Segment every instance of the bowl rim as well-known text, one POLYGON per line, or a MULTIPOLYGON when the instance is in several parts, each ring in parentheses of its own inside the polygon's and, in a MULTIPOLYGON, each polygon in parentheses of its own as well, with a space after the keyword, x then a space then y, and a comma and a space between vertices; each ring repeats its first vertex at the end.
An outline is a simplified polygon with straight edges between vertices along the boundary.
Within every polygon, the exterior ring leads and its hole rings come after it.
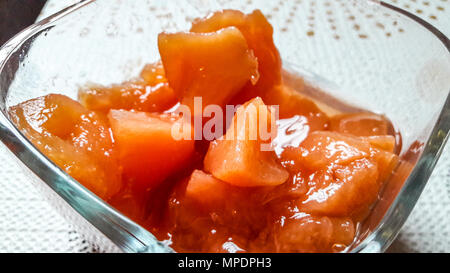
MULTIPOLYGON (((174 252, 170 247, 158 240, 150 232, 127 217, 91 192, 61 169, 35 147, 9 119, 4 105, 1 105, 0 124, 0 139, 11 152, 27 167, 79 214, 125 252, 174 252)), ((366 238, 353 248, 349 252, 383 252, 392 243, 414 207, 436 164, 449 137, 450 125, 450 89, 447 97, 434 128, 424 145, 424 149, 413 169, 401 189, 376 227, 366 238)), ((41 31, 51 27, 61 18, 85 6, 95 2, 95 0, 83 0, 29 26, 17 34, 0 47, 0 73, 4 70, 8 60, 26 41, 41 31)), ((414 21, 430 32, 442 42, 450 54, 450 40, 434 26, 417 16, 407 11, 382 1, 371 0, 364 1, 387 8, 414 21)), ((7 90, 0 90, 2 97, 6 96, 7 90)))

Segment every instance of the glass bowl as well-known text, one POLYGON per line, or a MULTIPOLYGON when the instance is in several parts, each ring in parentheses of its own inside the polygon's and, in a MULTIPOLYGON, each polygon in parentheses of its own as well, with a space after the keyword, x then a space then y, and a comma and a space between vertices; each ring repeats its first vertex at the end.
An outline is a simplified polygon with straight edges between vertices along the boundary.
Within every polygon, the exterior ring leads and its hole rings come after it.
POLYGON ((145 252, 173 252, 164 242, 159 242, 152 234, 101 200, 59 168, 33 146, 11 122, 7 113, 8 107, 28 99, 50 93, 60 93, 75 98, 79 87, 88 82, 103 84, 117 83, 137 75, 144 64, 156 61, 159 57, 156 41, 158 32, 187 30, 194 18, 204 16, 212 11, 227 8, 239 9, 245 12, 260 9, 274 26, 274 38, 288 72, 285 76, 285 81, 294 80, 292 74, 299 74, 322 91, 315 95, 333 97, 358 107, 387 115, 402 135, 401 162, 387 183, 371 213, 359 228, 359 234, 347 252, 383 252, 394 239, 413 208, 431 173, 448 137, 450 125, 450 42, 445 36, 426 22, 407 12, 380 1, 264 1, 260 0, 234 1, 181 0, 177 1, 118 1, 98 0, 80 2, 34 24, 15 36, 0 49, 0 138, 34 183, 44 195, 89 241, 106 251, 145 252))

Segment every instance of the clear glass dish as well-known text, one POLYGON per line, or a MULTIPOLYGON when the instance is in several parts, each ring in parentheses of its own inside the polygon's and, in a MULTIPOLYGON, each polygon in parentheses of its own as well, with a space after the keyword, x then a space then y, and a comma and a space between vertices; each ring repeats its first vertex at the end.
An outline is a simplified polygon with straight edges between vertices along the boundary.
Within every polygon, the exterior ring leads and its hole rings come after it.
POLYGON ((90 82, 102 84, 117 83, 137 75, 144 64, 156 61, 159 57, 156 40, 158 32, 187 30, 193 18, 205 16, 208 12, 226 8, 233 8, 248 12, 257 8, 267 15, 274 28, 275 42, 289 71, 302 74, 308 81, 319 86, 328 96, 340 98, 358 107, 385 114, 402 134, 402 147, 400 154, 403 160, 387 184, 372 212, 360 227, 358 237, 346 252, 383 252, 394 239, 414 206, 432 171, 449 134, 450 122, 450 40, 429 24, 409 13, 379 1, 265 1, 261 0, 233 1, 182 0, 178 1, 119 1, 97 0, 78 3, 29 27, 14 37, 0 49, 0 138, 30 177, 33 182, 66 218, 70 220, 88 240, 106 251, 145 252, 171 252, 172 250, 146 230, 129 219, 94 195, 50 161, 25 138, 10 121, 7 112, 8 107, 28 99, 50 93, 61 93, 75 98, 80 85, 90 82))

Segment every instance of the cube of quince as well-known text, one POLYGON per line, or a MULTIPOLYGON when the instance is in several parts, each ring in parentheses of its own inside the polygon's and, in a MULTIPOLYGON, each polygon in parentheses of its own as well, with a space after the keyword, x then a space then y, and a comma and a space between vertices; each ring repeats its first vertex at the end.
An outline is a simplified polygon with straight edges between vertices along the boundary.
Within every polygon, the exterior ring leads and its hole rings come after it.
POLYGON ((240 107, 234 117, 230 127, 227 131, 224 137, 212 142, 205 157, 204 164, 205 170, 209 172, 218 178, 233 185, 246 187, 257 186, 272 186, 284 183, 288 178, 289 174, 279 162, 274 151, 264 148, 263 144, 270 145, 270 137, 265 137, 261 135, 262 131, 260 126, 266 121, 267 128, 273 129, 272 113, 268 107, 264 104, 260 98, 255 98, 240 107))
POLYGON ((108 125, 104 117, 86 109, 82 105, 66 96, 54 94, 44 96, 29 100, 12 107, 9 110, 12 120, 16 125, 45 155, 66 172, 100 197, 107 200, 116 194, 121 189, 120 170, 115 167, 117 162, 108 125))
POLYGON ((111 110, 108 116, 110 121, 113 135, 118 153, 119 163, 123 170, 123 176, 127 183, 132 184, 134 189, 138 191, 143 191, 151 189, 157 186, 169 176, 184 166, 194 151, 194 141, 191 135, 192 131, 189 124, 184 122, 183 118, 168 114, 163 114, 136 112, 121 110, 111 110), (182 138, 175 137, 173 134, 173 128, 178 125, 187 135, 182 138))
POLYGON ((201 97, 203 105, 215 104, 223 107, 247 83, 258 78, 257 67, 258 63, 252 52, 248 47, 245 38, 238 29, 231 27, 209 33, 161 33, 158 37, 158 45, 162 61, 169 84, 173 89, 176 95, 180 99, 182 104, 189 106, 193 114, 194 97, 201 97))
POLYGON ((192 32, 204 33, 216 31, 231 26, 238 28, 244 36, 250 49, 253 50, 254 54, 258 61, 258 69, 260 77, 254 88, 250 86, 244 90, 246 94, 240 94, 244 100, 239 103, 242 103, 255 96, 262 96, 261 92, 281 83, 281 60, 280 55, 273 41, 273 28, 266 18, 260 10, 255 10, 251 13, 245 14, 240 11, 234 10, 223 10, 216 12, 205 18, 194 21, 191 28, 192 32))

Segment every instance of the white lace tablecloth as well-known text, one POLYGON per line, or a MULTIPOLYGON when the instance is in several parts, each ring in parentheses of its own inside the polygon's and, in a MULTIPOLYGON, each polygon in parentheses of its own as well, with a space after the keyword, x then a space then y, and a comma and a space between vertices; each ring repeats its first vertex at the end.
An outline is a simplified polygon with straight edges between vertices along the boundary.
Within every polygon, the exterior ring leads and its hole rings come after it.
MULTIPOLYGON (((50 207, 40 196, 28 181, 26 177, 10 158, 8 152, 4 146, 0 143, 0 252, 92 252, 93 248, 76 233, 67 222, 50 207)), ((450 252, 450 145, 447 145, 429 181, 414 210, 404 226, 400 234, 389 250, 393 252, 450 252)), ((450 38, 450 0, 413 1, 409 0, 390 0, 388 2, 414 13, 434 25, 450 38)), ((45 17, 76 1, 72 0, 49 0, 41 13, 40 18, 45 17)))

